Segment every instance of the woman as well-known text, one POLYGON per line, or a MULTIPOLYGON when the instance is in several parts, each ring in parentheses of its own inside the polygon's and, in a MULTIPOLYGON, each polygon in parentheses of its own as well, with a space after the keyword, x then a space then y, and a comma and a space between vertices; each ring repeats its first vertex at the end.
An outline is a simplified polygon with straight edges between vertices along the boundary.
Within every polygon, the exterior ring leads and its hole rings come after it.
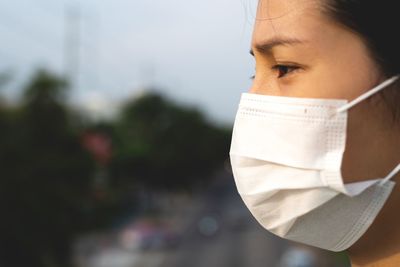
POLYGON ((396 1, 348 0, 259 0, 254 29, 251 52, 256 62, 254 81, 248 94, 243 94, 235 122, 230 155, 236 184, 244 201, 257 220, 268 230, 287 239, 334 251, 347 250, 353 266, 400 266, 400 188, 394 184, 400 179, 400 78, 400 43, 395 33, 398 23, 396 1))

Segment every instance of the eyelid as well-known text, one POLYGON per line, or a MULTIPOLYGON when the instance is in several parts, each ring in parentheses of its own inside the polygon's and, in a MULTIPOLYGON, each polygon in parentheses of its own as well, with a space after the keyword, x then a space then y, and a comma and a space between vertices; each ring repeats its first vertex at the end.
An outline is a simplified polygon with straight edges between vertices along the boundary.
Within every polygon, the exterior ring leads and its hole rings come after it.
POLYGON ((287 67, 296 68, 300 68, 301 66, 299 64, 290 62, 281 62, 277 61, 275 65, 272 67, 280 66, 287 67))
MULTIPOLYGON (((292 73, 298 70, 304 69, 305 68, 297 64, 293 63, 279 63, 275 65, 270 68, 275 71, 278 70, 279 67, 286 67, 292 69, 291 71, 290 71, 286 74, 283 76, 277 78, 281 79, 284 78, 288 75, 293 74, 295 73, 292 73)), ((255 78, 255 75, 253 75, 248 78, 252 80, 256 79, 255 78)))
MULTIPOLYGON (((288 75, 292 73, 294 71, 300 68, 300 67, 292 65, 284 64, 277 64, 271 67, 271 69, 275 71, 279 70, 280 67, 286 67, 292 69, 292 70, 288 72, 288 73, 283 76, 277 78, 283 78, 288 75)), ((255 78, 255 75, 253 75, 248 78, 252 80, 256 79, 255 78)))
POLYGON ((293 64, 287 64, 282 63, 274 65, 271 69, 275 70, 279 70, 280 67, 285 67, 289 69, 291 69, 291 71, 289 71, 284 75, 280 77, 277 77, 281 79, 286 77, 287 75, 294 74, 292 73, 301 68, 300 67, 300 66, 293 64))

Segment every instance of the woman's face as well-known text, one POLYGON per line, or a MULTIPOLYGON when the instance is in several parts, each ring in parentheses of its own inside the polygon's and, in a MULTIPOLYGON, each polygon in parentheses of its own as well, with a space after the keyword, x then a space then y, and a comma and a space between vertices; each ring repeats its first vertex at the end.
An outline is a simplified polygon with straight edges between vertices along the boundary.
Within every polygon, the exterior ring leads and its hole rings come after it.
MULTIPOLYGON (((336 23, 321 11, 323 0, 260 0, 258 8, 252 42, 252 53, 255 57, 256 67, 255 77, 250 92, 258 94, 294 97, 346 99, 351 100, 367 91, 386 79, 379 71, 376 64, 369 55, 367 48, 360 37, 346 28, 336 23)), ((376 151, 383 149, 381 144, 384 137, 381 133, 384 127, 381 110, 369 106, 368 102, 364 101, 350 111, 346 147, 342 167, 342 172, 346 182, 350 182, 374 178, 385 175, 387 170, 393 167, 377 167, 376 151)), ((388 166, 393 163, 387 162, 388 166)))
POLYGON ((256 70, 254 83, 251 89, 253 93, 294 97, 337 98, 351 100, 371 88, 377 83, 379 78, 375 65, 370 58, 362 41, 358 36, 346 29, 336 24, 320 11, 321 3, 317 0, 260 0, 253 34, 252 49, 256 62, 256 70), (273 42, 270 47, 269 42, 273 42))

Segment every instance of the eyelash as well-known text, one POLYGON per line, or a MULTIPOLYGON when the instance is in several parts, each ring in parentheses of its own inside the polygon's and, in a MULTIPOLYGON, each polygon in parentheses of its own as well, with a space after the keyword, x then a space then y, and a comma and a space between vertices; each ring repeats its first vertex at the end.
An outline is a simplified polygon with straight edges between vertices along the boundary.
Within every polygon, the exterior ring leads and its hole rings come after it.
MULTIPOLYGON (((291 69, 291 71, 289 71, 284 75, 278 77, 278 78, 282 78, 296 70, 300 68, 298 66, 290 65, 281 65, 279 64, 274 66, 270 69, 274 70, 278 70, 279 72, 279 69, 283 67, 286 68, 291 69)), ((255 75, 254 75, 250 77, 250 79, 254 79, 255 77, 255 75)))

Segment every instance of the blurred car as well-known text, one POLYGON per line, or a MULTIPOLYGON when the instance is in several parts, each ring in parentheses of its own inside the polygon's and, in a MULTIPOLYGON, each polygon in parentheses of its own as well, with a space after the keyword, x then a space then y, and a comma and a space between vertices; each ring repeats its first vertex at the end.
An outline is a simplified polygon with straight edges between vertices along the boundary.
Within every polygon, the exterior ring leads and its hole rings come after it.
POLYGON ((168 249, 173 248, 177 246, 180 238, 178 234, 172 230, 167 223, 161 221, 144 219, 145 220, 138 220, 131 224, 126 226, 120 231, 119 238, 120 244, 124 249, 132 251, 143 250, 149 250, 168 249))
POLYGON ((291 247, 285 251, 282 256, 280 260, 279 267, 317 267, 317 256, 312 251, 302 247, 291 247))
POLYGON ((220 226, 216 217, 215 216, 207 215, 209 216, 205 216, 201 217, 197 223, 197 228, 199 232, 202 236, 209 237, 216 235, 220 227, 220 226))

